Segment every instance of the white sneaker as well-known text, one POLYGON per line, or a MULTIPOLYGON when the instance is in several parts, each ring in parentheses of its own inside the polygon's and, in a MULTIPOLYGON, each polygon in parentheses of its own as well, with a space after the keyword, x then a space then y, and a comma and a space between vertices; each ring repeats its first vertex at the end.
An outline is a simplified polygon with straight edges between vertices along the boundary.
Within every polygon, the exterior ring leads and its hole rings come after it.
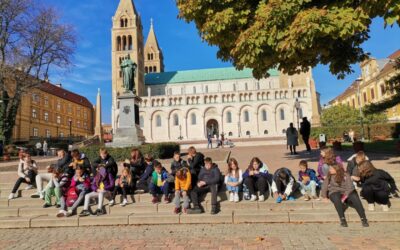
POLYGON ((68 216, 67 215, 67 211, 63 210, 61 210, 57 213, 56 217, 60 218, 68 216))
POLYGON ((120 204, 122 207, 126 206, 128 202, 127 199, 124 199, 122 203, 120 204))
POLYGON ((264 195, 259 195, 258 201, 259 199, 260 202, 264 202, 265 200, 265 199, 264 195))
POLYGON ((10 193, 9 198, 8 196, 8 200, 13 200, 11 199, 17 198, 17 195, 14 193, 10 193))
POLYGON ((251 197, 250 201, 254 202, 255 201, 257 200, 257 196, 255 195, 251 195, 251 197))
POLYGON ((230 202, 234 202, 234 193, 232 192, 230 192, 229 199, 230 202))
POLYGON ((27 185, 25 189, 25 190, 29 190, 34 188, 33 185, 27 185))
POLYGON ((238 193, 234 193, 234 202, 237 202, 235 203, 239 202, 239 197, 238 193))
POLYGON ((375 204, 373 203, 369 203, 368 206, 368 211, 374 211, 375 209, 375 204))
POLYGON ((388 212, 389 210, 389 209, 388 205, 380 205, 382 206, 382 210, 385 212, 388 212))
POLYGON ((109 202, 109 206, 114 206, 115 205, 115 201, 114 200, 110 200, 109 202))

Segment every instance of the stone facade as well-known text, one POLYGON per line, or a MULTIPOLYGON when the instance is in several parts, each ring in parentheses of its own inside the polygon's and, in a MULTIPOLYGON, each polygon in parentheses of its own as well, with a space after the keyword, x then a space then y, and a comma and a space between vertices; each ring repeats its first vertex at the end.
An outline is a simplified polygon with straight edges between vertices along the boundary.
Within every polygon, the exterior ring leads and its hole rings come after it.
MULTIPOLYGON (((354 108, 360 108, 372 103, 376 103, 385 100, 390 97, 390 94, 386 92, 386 81, 395 75, 399 73, 399 71, 395 69, 394 64, 395 65, 394 61, 400 57, 400 51, 399 49, 387 58, 381 59, 370 58, 360 64, 361 70, 361 78, 357 81, 353 82, 343 93, 330 102, 330 105, 340 105, 338 104, 348 105, 354 108)), ((390 122, 400 122, 400 104, 387 110, 387 115, 390 122)))

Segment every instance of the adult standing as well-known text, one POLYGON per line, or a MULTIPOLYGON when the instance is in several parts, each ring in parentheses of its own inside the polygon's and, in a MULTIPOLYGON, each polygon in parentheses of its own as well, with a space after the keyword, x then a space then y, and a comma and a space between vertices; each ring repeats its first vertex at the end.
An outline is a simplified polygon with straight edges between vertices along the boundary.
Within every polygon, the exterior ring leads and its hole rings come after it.
POLYGON ((42 145, 40 141, 38 141, 35 146, 37 151, 37 156, 41 155, 40 154, 41 149, 42 151, 42 145))
POLYGON ((207 148, 211 148, 212 150, 212 138, 210 132, 207 137, 207 148))
POLYGON ((44 157, 47 156, 48 149, 48 145, 46 139, 43 143, 43 155, 44 157))
POLYGON ((224 133, 221 133, 221 146, 223 149, 225 141, 225 137, 224 133))
POLYGON ((297 144, 298 146, 298 133, 296 129, 295 127, 294 129, 293 123, 290 123, 290 127, 286 130, 287 144, 287 146, 288 144, 291 152, 291 155, 295 155, 297 154, 296 149, 297 144))
POLYGON ((300 133, 302 136, 302 138, 306 146, 307 152, 311 152, 311 148, 309 144, 309 140, 311 129, 311 125, 309 121, 308 122, 307 117, 303 117, 303 120, 300 125, 300 133))

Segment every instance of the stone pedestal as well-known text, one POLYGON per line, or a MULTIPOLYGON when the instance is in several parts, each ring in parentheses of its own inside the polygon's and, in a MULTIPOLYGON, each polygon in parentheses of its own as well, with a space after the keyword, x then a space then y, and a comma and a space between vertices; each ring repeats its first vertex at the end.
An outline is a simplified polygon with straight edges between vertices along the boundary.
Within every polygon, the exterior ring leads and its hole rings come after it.
POLYGON ((112 147, 125 147, 138 146, 143 144, 145 140, 142 129, 140 128, 139 121, 139 103, 141 99, 137 96, 132 93, 125 93, 117 97, 118 109, 116 120, 117 121, 116 128, 113 135, 113 142, 109 145, 112 147))

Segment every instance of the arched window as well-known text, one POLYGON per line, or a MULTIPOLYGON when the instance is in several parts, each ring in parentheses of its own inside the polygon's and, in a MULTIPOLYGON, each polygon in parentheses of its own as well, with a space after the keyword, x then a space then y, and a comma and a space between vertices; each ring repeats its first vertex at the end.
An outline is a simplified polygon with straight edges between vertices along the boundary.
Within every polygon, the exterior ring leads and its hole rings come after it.
POLYGON ((152 60, 149 58, 151 58, 150 53, 147 54, 148 60, 152 60))
POLYGON ((267 121, 267 112, 264 108, 262 111, 262 121, 267 121))
POLYGON ((250 131, 246 131, 246 136, 250 136, 250 131))
POLYGON ((191 115, 191 123, 192 125, 196 125, 197 121, 196 115, 193 113, 191 115))
POLYGON ((146 65, 145 70, 146 75, 148 72, 148 67, 146 65))
POLYGON ((301 97, 301 90, 298 90, 298 96, 296 97, 301 97))
POLYGON ((285 112, 283 108, 281 108, 280 111, 280 120, 285 120, 285 112))
POLYGON ((298 115, 300 119, 303 118, 303 109, 301 108, 299 108, 298 113, 298 115))
POLYGON ((155 59, 154 58, 154 56, 152 52, 151 54, 151 60, 155 59))
POLYGON ((117 38, 116 44, 117 42, 117 51, 121 51, 121 44, 122 46, 121 42, 122 44, 121 38, 119 35, 117 38))
POLYGON ((173 118, 174 124, 174 126, 179 126, 179 118, 177 114, 174 114, 173 118))
POLYGON ((282 134, 286 134, 286 129, 283 129, 282 132, 282 134))
POLYGON ((122 18, 120 21, 120 27, 124 27, 124 20, 122 18))
POLYGON ((153 67, 151 65, 149 68, 149 73, 152 73, 153 71, 153 67))
POLYGON ((268 135, 268 130, 264 130, 264 135, 268 135))
POLYGON ((133 48, 133 44, 132 37, 130 34, 128 37, 128 50, 132 50, 133 48))
POLYGON ((125 19, 124 21, 125 23, 124 22, 124 27, 128 27, 128 19, 125 19))
POLYGON ((158 115, 156 117, 156 125, 157 127, 161 127, 162 125, 161 117, 162 116, 158 115))
POLYGON ((144 117, 142 116, 140 116, 139 121, 140 128, 144 128, 144 117))
POLYGON ((196 87, 194 85, 193 90, 193 94, 196 94, 196 87))
POLYGON ((153 72, 157 72, 157 67, 155 65, 153 68, 153 72))
POLYGON ((230 132, 229 131, 228 136, 233 136, 233 134, 234 133, 230 132))
POLYGON ((232 114, 229 110, 227 113, 226 123, 227 122, 228 123, 232 123, 232 114))
POLYGON ((249 112, 247 111, 248 110, 244 111, 244 122, 249 122, 250 120, 249 112))
POLYGON ((123 51, 127 50, 127 40, 126 36, 123 36, 122 39, 122 50, 125 50, 123 51))

